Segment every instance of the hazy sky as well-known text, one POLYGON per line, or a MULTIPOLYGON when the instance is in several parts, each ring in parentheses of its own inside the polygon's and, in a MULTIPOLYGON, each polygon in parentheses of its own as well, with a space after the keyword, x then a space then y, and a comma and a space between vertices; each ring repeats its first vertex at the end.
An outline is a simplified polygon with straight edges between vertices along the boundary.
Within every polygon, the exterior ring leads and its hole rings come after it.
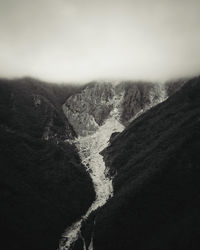
POLYGON ((0 0, 0 76, 16 77, 25 76, 31 76, 52 81, 88 81, 96 79, 131 79, 162 80, 200 73, 200 0, 0 0))

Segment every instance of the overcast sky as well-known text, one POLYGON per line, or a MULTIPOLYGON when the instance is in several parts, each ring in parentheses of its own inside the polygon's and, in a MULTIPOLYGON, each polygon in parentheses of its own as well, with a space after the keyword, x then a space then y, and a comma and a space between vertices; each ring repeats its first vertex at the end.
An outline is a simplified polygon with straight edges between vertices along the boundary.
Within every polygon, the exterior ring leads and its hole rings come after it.
POLYGON ((172 78, 192 75, 200 73, 200 0, 195 0, 0 0, 0 76, 9 77, 31 76, 50 81, 68 82, 73 81, 88 81, 98 79, 166 80, 172 78))

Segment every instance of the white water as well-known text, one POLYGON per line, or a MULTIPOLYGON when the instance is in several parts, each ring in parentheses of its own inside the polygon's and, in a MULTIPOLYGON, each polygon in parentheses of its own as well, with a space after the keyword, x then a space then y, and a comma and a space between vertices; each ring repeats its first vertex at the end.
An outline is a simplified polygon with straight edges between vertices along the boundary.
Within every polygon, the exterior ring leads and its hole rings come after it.
MULTIPOLYGON (((93 182, 94 187, 96 194, 96 198, 86 213, 80 220, 76 222, 66 230, 63 236, 66 240, 65 242, 61 242, 59 249, 61 250, 65 250, 69 249, 78 238, 79 236, 83 241, 84 246, 84 250, 86 249, 84 240, 82 236, 80 231, 83 220, 87 219, 91 212, 104 205, 111 196, 112 198, 113 192, 112 179, 108 177, 103 157, 100 153, 103 149, 107 147, 109 142, 110 137, 113 132, 120 132, 125 128, 119 121, 120 114, 119 109, 119 105, 122 96, 119 96, 116 100, 115 98, 114 108, 109 117, 105 122, 94 134, 83 137, 78 137, 74 142, 78 149, 80 157, 82 161, 90 175, 93 182)), ((89 248, 91 250, 93 250, 92 238, 89 248)))

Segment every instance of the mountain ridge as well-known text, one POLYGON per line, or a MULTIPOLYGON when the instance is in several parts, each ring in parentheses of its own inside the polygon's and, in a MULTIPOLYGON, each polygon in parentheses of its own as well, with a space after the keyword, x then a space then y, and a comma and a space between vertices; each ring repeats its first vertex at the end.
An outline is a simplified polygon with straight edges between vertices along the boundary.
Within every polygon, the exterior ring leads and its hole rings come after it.
MULTIPOLYGON (((123 111, 129 109, 133 108, 130 113, 132 114, 128 117, 127 128, 129 127, 128 123, 131 123, 130 118, 134 119, 138 116, 144 113, 154 105, 165 100, 168 86, 165 88, 161 85, 146 83, 141 84, 133 82, 121 83, 115 86, 111 83, 107 83, 103 84, 94 82, 89 84, 83 91, 70 97, 64 105, 66 105, 65 113, 70 122, 72 120, 72 127, 80 117, 83 117, 89 113, 94 120, 95 115, 90 110, 90 105, 94 106, 101 109, 101 105, 113 103, 116 106, 119 120, 121 123, 121 116, 123 115, 123 111), (128 105, 123 103, 130 98, 128 105), (109 89, 105 96, 105 90, 109 89), (128 98, 123 94, 127 93, 128 98), (117 100, 118 104, 115 104, 117 100)), ((87 250, 91 248, 94 233, 92 228, 95 220, 95 214, 98 218, 98 214, 102 212, 100 207, 99 209, 90 214, 89 218, 85 221, 82 222, 81 233, 79 239, 74 242, 74 239, 72 239, 73 249, 82 249, 84 244, 87 250)), ((95 128, 89 126, 85 130, 90 134, 81 134, 84 126, 77 127, 76 133, 79 135, 77 140, 85 140, 85 138, 95 135, 112 117, 112 113, 116 111, 113 106, 109 116, 103 117, 103 123, 95 128)), ((111 138, 106 138, 109 140, 114 142, 120 135, 120 133, 114 132, 111 138)), ((115 179, 119 173, 111 170, 108 176, 112 176, 115 185, 115 179)), ((171 88, 171 94, 176 92, 182 85, 178 81, 176 88, 171 88)), ((72 227, 72 235, 76 234, 76 230, 80 230, 79 227, 72 227)), ((90 160, 88 160, 86 165, 90 166, 90 160)), ((106 166, 108 171, 110 166, 106 166)), ((105 130, 102 137, 106 134, 105 130)), ((86 125, 88 125, 88 121, 86 121, 86 125)), ((95 150, 92 146, 91 150, 95 150)), ((94 245, 95 243, 95 237, 94 239, 94 245)), ((68 250, 69 245, 67 245, 68 250)))
POLYGON ((65 228, 84 213, 95 197, 93 186, 88 174, 85 171, 75 147, 64 140, 77 137, 73 129, 62 112, 61 105, 65 98, 72 93, 79 91, 79 89, 66 86, 54 86, 31 79, 26 79, 20 80, 0 80, 0 115, 1 119, 0 134, 0 179, 1 193, 0 200, 1 204, 0 213, 0 217, 1 225, 0 230, 2 238, 1 245, 4 249, 26 250, 45 249, 50 249, 55 250, 58 246, 59 240, 65 228))
POLYGON ((200 220, 197 208, 200 208, 199 191, 200 191, 199 178, 199 163, 200 161, 198 152, 200 145, 199 123, 200 111, 199 107, 200 101, 200 78, 198 77, 188 81, 183 87, 163 103, 159 104, 143 114, 131 123, 128 126, 123 132, 114 137, 107 149, 103 151, 104 159, 108 168, 115 173, 113 185, 114 187, 114 196, 96 216, 96 223, 94 231, 94 249, 116 250, 119 249, 143 249, 164 249, 168 250, 177 249, 185 250, 192 249, 199 249, 200 244, 199 237, 200 220))
MULTIPOLYGON (((120 140, 119 144, 124 142, 123 134, 129 137, 126 131, 131 129, 133 122, 136 129, 137 122, 143 119, 150 113, 146 110, 166 98, 162 93, 173 96, 178 94, 179 90, 186 82, 168 83, 163 91, 160 87, 156 88, 154 83, 121 82, 117 85, 108 82, 104 83, 93 82, 82 86, 54 85, 29 78, 10 80, 0 79, 0 94, 1 138, 0 157, 2 164, 0 169, 1 173, 0 183, 3 189, 1 200, 2 207, 1 214, 2 225, 1 230, 4 240, 1 244, 12 250, 21 249, 55 249, 59 239, 64 230, 85 213, 95 198, 94 189, 90 178, 81 161, 76 147, 70 143, 81 135, 92 134, 110 118, 110 114, 115 111, 115 101, 119 102, 117 107, 120 111, 120 122, 126 126, 126 130, 121 134, 114 132, 109 139, 111 145, 102 153, 113 177, 115 197, 108 202, 103 209, 98 210, 97 225, 103 225, 101 219, 105 216, 104 212, 109 206, 119 198, 124 181, 128 180, 124 193, 124 200, 127 196, 126 189, 129 189, 128 185, 132 174, 125 159, 119 155, 123 152, 127 155, 123 148, 117 146, 116 142, 120 140), (131 172, 128 176, 122 174, 119 164, 124 164, 124 170, 131 172), (70 108, 71 113, 67 113, 63 107, 70 108), (114 156, 115 147, 119 153, 114 156), (14 240, 8 240, 11 234, 14 240), (74 120, 73 113, 77 113, 74 120), (78 123, 84 121, 83 126, 78 123), (133 121, 138 115, 137 121, 133 121), (92 118, 94 122, 90 124, 92 118), (102 211, 102 216, 98 211, 102 211)), ((95 225, 94 238, 94 247, 100 247, 105 241, 101 239, 101 227, 97 230, 95 225)), ((74 245, 75 249, 82 249, 83 245, 74 245)), ((128 149, 134 147, 131 143, 127 143, 128 149)), ((86 244, 89 247, 88 240, 92 237, 87 237, 86 244)), ((150 122, 146 122, 144 127, 148 127, 150 122)), ((116 207, 121 206, 121 201, 116 207)), ((115 224, 110 224, 110 229, 115 224)), ((158 112, 154 115, 159 117, 158 112)), ((151 125, 152 131, 155 126, 151 125)), ((152 109, 156 110, 157 106, 152 109)))
POLYGON ((153 106, 167 98, 167 93, 174 94, 172 93, 180 87, 178 83, 176 89, 171 88, 169 92, 168 89, 172 85, 164 85, 156 83, 140 82, 121 82, 115 86, 112 82, 100 83, 96 82, 92 82, 87 84, 83 90, 77 94, 71 95, 66 101, 63 105, 63 110, 67 118, 72 125, 75 130, 77 135, 85 136, 88 133, 94 133, 105 121, 108 117, 114 106, 115 99, 121 99, 120 107, 121 111, 121 117, 120 119, 123 125, 127 126, 130 122, 135 116, 137 114, 153 106))

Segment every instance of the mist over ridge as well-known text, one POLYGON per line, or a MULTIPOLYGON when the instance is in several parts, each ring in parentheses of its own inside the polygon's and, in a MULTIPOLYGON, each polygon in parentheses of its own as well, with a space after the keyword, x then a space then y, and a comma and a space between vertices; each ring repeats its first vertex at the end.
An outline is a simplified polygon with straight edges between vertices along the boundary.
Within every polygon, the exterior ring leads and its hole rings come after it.
POLYGON ((0 24, 1 38, 0 51, 1 55, 0 62, 0 75, 4 77, 22 77, 26 75, 53 82, 87 82, 97 79, 112 79, 164 81, 174 78, 196 75, 200 73, 200 52, 199 48, 200 36, 199 26, 200 22, 199 10, 200 6, 199 1, 193 0, 189 1, 155 0, 145 0, 139 1, 135 0, 101 1, 93 0, 77 1, 61 0, 57 1, 51 0, 38 0, 34 1, 26 0, 16 0, 10 1, 0 0, 0 24))

